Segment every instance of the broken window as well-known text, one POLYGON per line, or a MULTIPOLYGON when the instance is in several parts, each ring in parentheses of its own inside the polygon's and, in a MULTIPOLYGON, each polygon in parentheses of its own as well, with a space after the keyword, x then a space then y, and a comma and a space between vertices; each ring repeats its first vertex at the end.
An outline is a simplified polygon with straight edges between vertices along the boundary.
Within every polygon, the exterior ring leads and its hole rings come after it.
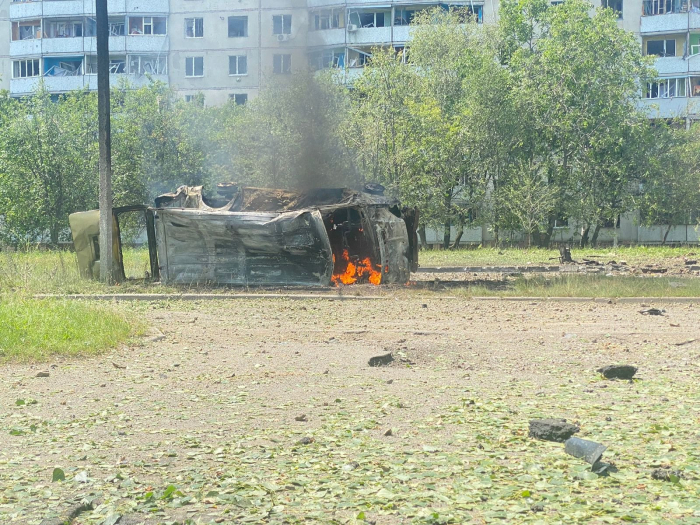
POLYGON ((247 103, 248 95, 244 93, 240 94, 229 94, 229 99, 234 102, 235 105, 244 105, 247 103))
POLYGON ((109 19, 109 36, 124 36, 126 33, 126 25, 124 19, 109 19))
POLYGON ((462 22, 476 22, 480 24, 483 23, 483 5, 471 5, 467 6, 458 6, 466 16, 462 18, 462 22))
POLYGON ((682 0, 643 0, 643 16, 649 16, 672 13, 678 13, 687 11, 687 2, 683 2, 682 0))
POLYGON ((394 26, 403 26, 410 25, 416 13, 416 8, 402 8, 396 7, 394 10, 394 26))
POLYGON ((141 55, 130 55, 128 58, 128 74, 135 75, 142 75, 146 74, 153 75, 163 75, 167 74, 167 62, 165 56, 141 55))
POLYGON ((44 57, 44 76, 78 76, 83 74, 83 61, 84 57, 44 57))
POLYGON ((404 46, 396 46, 395 45, 394 50, 397 56, 400 57, 402 63, 408 63, 409 59, 409 53, 408 49, 404 46))
POLYGON ((185 38, 203 38, 203 18, 185 18, 185 38))
POLYGON ((83 24, 82 20, 71 21, 63 20, 44 21, 44 33, 46 38, 83 37, 83 24))
POLYGON ((647 55, 655 55, 661 57, 672 57, 676 56, 676 43, 675 39, 661 39, 657 40, 647 40, 646 45, 647 55))
POLYGON ((390 26, 391 18, 391 10, 354 10, 349 13, 349 23, 361 28, 371 28, 386 27, 390 26))
POLYGON ((329 49, 316 52, 309 55, 309 60, 310 66, 313 70, 317 70, 329 68, 344 68, 345 64, 345 51, 342 47, 337 49, 329 49))
POLYGON ((291 54, 274 54, 273 57, 273 73, 278 74, 291 74, 291 54))
POLYGON ((237 55, 235 56, 229 56, 229 75, 235 76, 236 75, 247 75, 247 56, 243 55, 237 55))
POLYGON ((623 0, 602 0, 602 5, 603 7, 612 9, 617 15, 620 20, 623 16, 623 0))
POLYGON ((204 77, 203 68, 203 57, 186 57, 186 77, 204 77))
POLYGON ((230 38, 235 37, 248 37, 248 16, 228 16, 228 35, 230 38))
POLYGON ((129 17, 129 35, 166 35, 166 17, 129 17))
POLYGON ((292 20, 292 15, 273 15, 273 35, 278 35, 283 34, 287 35, 291 34, 292 20))
POLYGON ((41 20, 27 20, 29 21, 13 22, 12 25, 12 41, 23 40, 28 40, 41 38, 41 20))
POLYGON ((341 28, 345 27, 345 11, 339 8, 333 9, 324 9, 317 11, 310 12, 311 25, 310 23, 310 30, 323 30, 341 28))
POLYGON ((40 63, 39 59, 28 59, 24 60, 19 60, 13 61, 13 74, 12 78, 23 78, 36 77, 40 75, 40 63))
MULTIPOLYGON (((110 74, 124 74, 126 71, 126 57, 122 56, 118 56, 114 57, 110 57, 109 68, 110 74)), ((96 55, 91 55, 86 57, 86 74, 97 74, 97 59, 96 55)))
POLYGON ((370 61, 371 57, 371 53, 355 48, 348 48, 347 59, 348 67, 354 68, 357 67, 364 67, 370 61))

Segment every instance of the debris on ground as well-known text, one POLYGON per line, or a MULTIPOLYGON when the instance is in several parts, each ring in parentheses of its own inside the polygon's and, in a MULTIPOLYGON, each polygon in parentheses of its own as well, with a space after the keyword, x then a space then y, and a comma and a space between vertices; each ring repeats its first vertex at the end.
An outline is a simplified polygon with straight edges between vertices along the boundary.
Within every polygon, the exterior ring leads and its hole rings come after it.
POLYGON ((40 378, 49 377, 50 375, 49 371, 42 371, 36 374, 37 379, 38 378, 40 378))
POLYGON ((678 470, 672 470, 669 468, 659 468, 652 471, 651 476, 654 480, 665 481, 678 482, 681 477, 681 472, 678 470))
POLYGON ((529 421, 529 436, 538 439, 563 443, 581 429, 577 426, 566 422, 566 419, 539 419, 529 421))
POLYGON ((655 308, 649 308, 647 309, 638 311, 643 315, 653 315, 660 316, 664 315, 665 311, 666 310, 655 308))
POLYGON ((597 372, 601 373, 606 379, 632 379, 638 369, 634 366, 628 365, 609 365, 609 366, 598 368, 597 372))
POLYGON ((565 441, 565 452, 574 457, 583 459, 587 462, 592 465, 591 470, 598 474, 604 474, 612 465, 600 461, 604 452, 607 448, 606 446, 596 442, 573 437, 565 441))
POLYGON ((374 367, 385 366, 389 364, 394 361, 393 355, 390 351, 389 353, 373 357, 369 359, 368 364, 370 367, 374 367))
POLYGON ((696 339, 690 339, 677 343, 673 343, 673 345, 678 346, 683 346, 689 344, 690 344, 696 341, 696 339))

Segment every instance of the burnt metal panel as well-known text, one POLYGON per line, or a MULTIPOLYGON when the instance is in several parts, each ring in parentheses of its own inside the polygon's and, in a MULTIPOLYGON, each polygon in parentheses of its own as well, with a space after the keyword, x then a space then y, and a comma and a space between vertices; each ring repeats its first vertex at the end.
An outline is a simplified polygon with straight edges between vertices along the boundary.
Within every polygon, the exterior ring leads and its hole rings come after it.
POLYGON ((165 283, 210 283, 245 285, 286 285, 329 286, 333 267, 331 247, 320 212, 316 210, 303 210, 285 213, 223 212, 176 208, 163 208, 155 211, 157 248, 161 279, 165 283))
POLYGON ((410 267, 408 237, 405 223, 402 218, 397 217, 385 207, 374 207, 367 210, 370 222, 374 225, 382 266, 382 283, 407 283, 410 278, 410 267))

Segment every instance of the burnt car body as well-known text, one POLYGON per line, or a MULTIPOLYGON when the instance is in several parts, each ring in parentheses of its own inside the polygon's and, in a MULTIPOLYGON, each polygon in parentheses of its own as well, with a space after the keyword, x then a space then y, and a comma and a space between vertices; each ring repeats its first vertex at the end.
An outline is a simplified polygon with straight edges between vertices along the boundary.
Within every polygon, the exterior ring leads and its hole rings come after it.
MULTIPOLYGON (((344 188, 300 191, 245 187, 220 183, 216 197, 206 198, 201 187, 180 187, 177 191, 159 196, 155 201, 155 207, 135 206, 114 209, 115 261, 119 275, 124 276, 120 234, 120 217, 127 212, 144 213, 151 267, 150 277, 171 284, 219 284, 253 286, 273 285, 327 286, 333 283, 405 283, 417 266, 417 210, 401 209, 398 204, 381 195, 344 188)), ((99 277, 98 211, 74 213, 69 217, 80 270, 87 277, 99 277)))

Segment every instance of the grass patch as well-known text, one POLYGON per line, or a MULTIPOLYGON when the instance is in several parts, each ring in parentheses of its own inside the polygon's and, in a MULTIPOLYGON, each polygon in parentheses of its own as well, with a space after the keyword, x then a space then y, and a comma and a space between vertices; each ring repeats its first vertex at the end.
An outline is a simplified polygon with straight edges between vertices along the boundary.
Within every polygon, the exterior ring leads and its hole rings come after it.
MULTIPOLYGON (((495 265, 558 265, 559 250, 538 249, 500 248, 483 247, 479 248, 452 250, 424 250, 419 253, 419 264, 424 267, 439 266, 472 266, 495 265)), ((633 246, 615 248, 609 247, 580 249, 572 248, 572 257, 576 260, 595 257, 602 262, 607 262, 611 260, 624 261, 631 265, 637 265, 659 263, 673 259, 681 258, 691 253, 700 253, 700 247, 633 246)))
MULTIPOLYGON (((174 288, 166 290, 161 286, 139 280, 127 281, 111 287, 95 280, 82 278, 79 273, 75 253, 67 251, 28 250, 15 252, 0 252, 0 292, 19 292, 26 294, 54 293, 59 294, 86 293, 131 293, 162 291, 178 291, 174 288)), ((125 272, 128 279, 143 279, 145 271, 150 269, 148 250, 144 248, 135 249, 125 248, 123 253, 125 272)))
POLYGON ((594 275, 560 275, 556 276, 535 276, 519 277, 509 282, 497 281, 490 283, 481 283, 465 287, 459 292, 471 296, 491 296, 514 297, 520 296, 541 297, 700 297, 700 279, 685 278, 618 276, 609 277, 594 275))
POLYGON ((50 300, 40 300, 15 298, 7 300, 0 300, 0 362, 9 361, 40 361, 56 355, 72 356, 96 354, 114 346, 123 341, 133 334, 143 332, 143 326, 134 319, 121 312, 107 306, 74 301, 50 300))

